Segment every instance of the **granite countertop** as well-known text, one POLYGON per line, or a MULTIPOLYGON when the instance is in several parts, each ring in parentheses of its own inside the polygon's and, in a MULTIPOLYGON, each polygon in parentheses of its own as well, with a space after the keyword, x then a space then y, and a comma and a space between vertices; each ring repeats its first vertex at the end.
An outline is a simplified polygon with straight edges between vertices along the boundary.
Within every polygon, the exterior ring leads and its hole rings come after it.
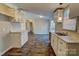
POLYGON ((62 36, 55 34, 57 33, 51 33, 55 35, 67 43, 79 43, 79 40, 77 39, 73 39, 72 37, 68 36, 62 36))

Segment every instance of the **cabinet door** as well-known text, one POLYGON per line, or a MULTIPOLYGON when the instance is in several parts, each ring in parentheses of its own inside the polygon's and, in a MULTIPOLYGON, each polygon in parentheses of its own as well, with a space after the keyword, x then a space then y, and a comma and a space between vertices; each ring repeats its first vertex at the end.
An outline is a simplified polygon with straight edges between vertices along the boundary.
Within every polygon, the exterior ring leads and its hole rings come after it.
POLYGON ((58 55, 60 56, 67 55, 67 49, 66 44, 63 40, 59 39, 58 42, 58 55))
POLYGON ((53 46, 54 36, 55 35, 51 34, 51 43, 52 49, 54 45, 53 46))
POLYGON ((10 38, 12 39, 11 42, 11 43, 13 47, 21 47, 21 37, 20 33, 10 33, 10 38))
POLYGON ((15 11, 14 13, 14 9, 9 7, 4 4, 0 4, 0 13, 1 13, 8 16, 14 17, 15 11))
POLYGON ((7 14, 12 17, 15 17, 15 9, 11 8, 8 7, 8 13, 7 14))
POLYGON ((4 4, 0 4, 0 13, 5 14, 7 14, 8 10, 8 9, 4 4))
POLYGON ((57 47, 58 43, 58 41, 57 43, 58 39, 55 35, 54 37, 53 42, 53 48, 56 55, 57 55, 58 51, 57 48, 58 50, 58 45, 57 47))

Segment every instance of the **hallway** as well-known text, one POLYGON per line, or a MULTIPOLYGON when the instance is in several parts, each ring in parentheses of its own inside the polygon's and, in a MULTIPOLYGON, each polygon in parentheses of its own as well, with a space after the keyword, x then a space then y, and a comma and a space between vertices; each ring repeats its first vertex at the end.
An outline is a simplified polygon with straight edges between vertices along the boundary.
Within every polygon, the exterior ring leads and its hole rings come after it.
POLYGON ((45 56, 54 55, 54 53, 51 48, 49 42, 49 38, 48 34, 37 34, 29 33, 28 36, 29 34, 29 38, 28 42, 26 42, 24 46, 20 49, 21 48, 18 48, 14 49, 16 48, 9 50, 11 51, 9 51, 4 55, 13 56, 17 56, 15 55, 20 56, 18 55, 25 56, 45 56))
POLYGON ((24 50, 22 51, 24 51, 26 55, 32 55, 37 56, 35 55, 39 56, 37 55, 42 56, 49 55, 50 54, 49 49, 50 48, 49 45, 48 35, 46 34, 39 34, 33 35, 35 34, 29 34, 29 39, 28 43, 25 44, 23 48, 24 50), (26 53, 25 51, 28 50, 30 51, 26 53))

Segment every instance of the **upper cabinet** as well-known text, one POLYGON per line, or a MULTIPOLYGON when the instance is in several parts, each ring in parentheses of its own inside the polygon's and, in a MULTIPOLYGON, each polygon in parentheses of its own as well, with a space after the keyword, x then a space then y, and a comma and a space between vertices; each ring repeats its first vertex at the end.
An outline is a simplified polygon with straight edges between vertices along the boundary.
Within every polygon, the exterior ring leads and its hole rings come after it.
POLYGON ((14 18, 12 18, 11 22, 20 22, 21 17, 20 12, 20 11, 16 9, 14 13, 15 13, 14 16, 14 18))
POLYGON ((11 17, 15 17, 15 9, 11 8, 4 4, 0 3, 0 13, 11 17))
POLYGON ((26 21, 26 19, 24 17, 24 12, 21 10, 16 9, 15 12, 15 16, 12 21, 13 22, 22 22, 22 23, 26 21))
POLYGON ((65 8, 64 10, 64 14, 63 17, 64 15, 64 20, 65 20, 69 19, 70 11, 70 10, 69 6, 65 8))
POLYGON ((5 4, 1 3, 0 4, 0 13, 10 17, 11 22, 25 22, 26 20, 24 17, 25 13, 24 15, 25 12, 21 10, 20 10, 17 8, 13 8, 5 4))
POLYGON ((62 8, 58 8, 54 11, 54 15, 55 27, 55 31, 57 32, 62 30, 62 25, 63 19, 64 9, 62 8))
POLYGON ((64 10, 63 8, 57 8, 54 12, 54 18, 56 22, 62 22, 63 18, 63 17, 64 12, 63 14, 64 10))

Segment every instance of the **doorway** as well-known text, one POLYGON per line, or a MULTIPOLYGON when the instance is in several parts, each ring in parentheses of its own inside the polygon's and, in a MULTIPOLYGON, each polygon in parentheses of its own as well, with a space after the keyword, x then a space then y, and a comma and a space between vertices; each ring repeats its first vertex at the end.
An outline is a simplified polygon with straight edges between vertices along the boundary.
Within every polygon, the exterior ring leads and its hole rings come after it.
POLYGON ((30 32, 33 33, 33 24, 34 23, 30 22, 30 32))

